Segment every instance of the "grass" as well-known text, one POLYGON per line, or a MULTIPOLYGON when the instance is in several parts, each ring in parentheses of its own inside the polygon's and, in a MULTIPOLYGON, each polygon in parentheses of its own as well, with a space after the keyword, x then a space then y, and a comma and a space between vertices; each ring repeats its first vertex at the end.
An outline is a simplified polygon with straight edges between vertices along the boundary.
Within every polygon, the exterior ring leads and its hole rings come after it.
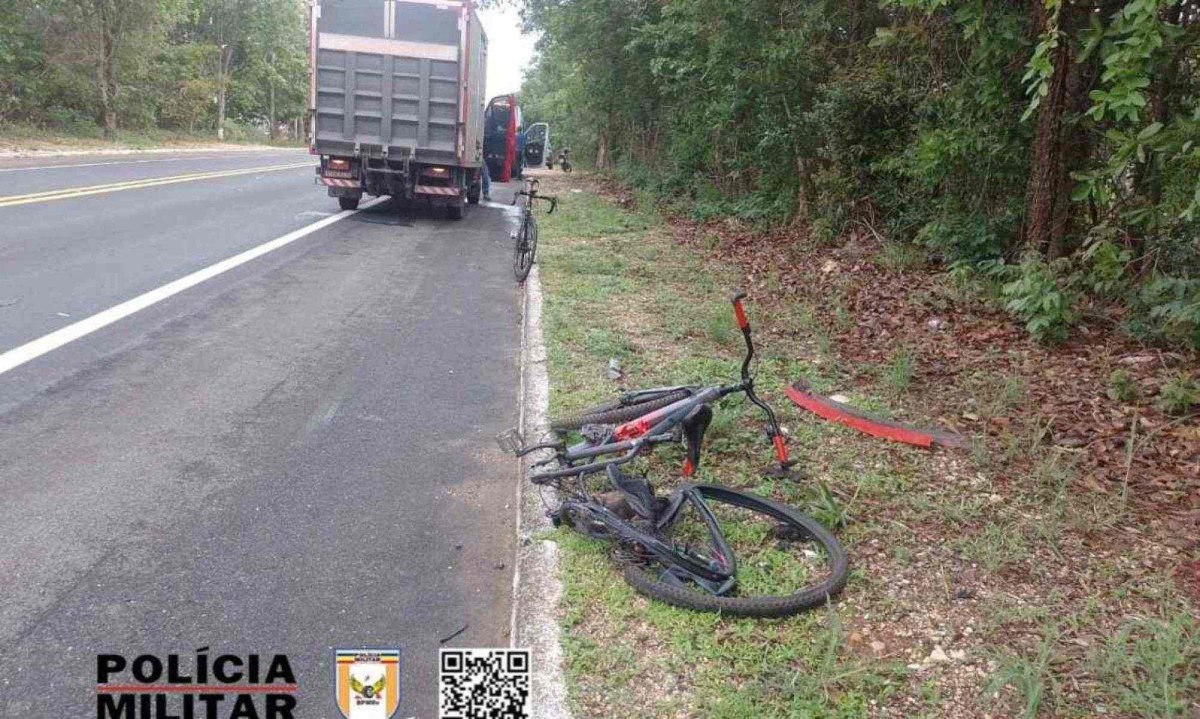
MULTIPOLYGON (((834 337, 855 320, 836 296, 832 313, 800 302, 767 304, 779 279, 768 269, 747 306, 759 346, 758 386, 777 411, 807 478, 798 483, 764 479, 760 470, 770 461, 759 418, 747 403, 730 400, 717 406, 698 479, 749 489, 795 505, 837 530, 853 561, 850 585, 837 603, 823 610, 780 621, 735 620, 680 610, 641 598, 624 583, 606 545, 560 529, 552 535, 564 548, 564 626, 570 696, 578 717, 732 717, 1003 716, 1093 716, 1099 704, 1114 716, 1186 717, 1200 709, 1195 611, 1166 578, 1149 584, 1145 569, 1175 550, 1129 539, 1134 517, 1117 496, 1081 491, 1079 456, 1047 444, 1050 417, 1021 417, 1031 394, 1022 376, 984 371, 957 380, 970 394, 977 427, 1005 420, 997 437, 975 437, 973 452, 934 454, 880 442, 803 414, 782 397, 781 386, 802 374, 822 393, 844 392, 867 410, 920 418, 917 344, 898 343, 863 384, 862 360, 840 355, 834 337), (950 665, 923 666, 934 643, 962 651, 950 665)), ((667 224, 643 201, 635 212, 621 209, 595 193, 586 178, 548 176, 542 186, 562 199, 558 212, 543 219, 540 264, 553 415, 610 398, 620 388, 735 378, 742 353, 726 297, 746 280, 742 270, 716 255, 719 242, 679 246, 667 224), (608 379, 604 370, 615 356, 626 374, 619 383, 608 379)), ((769 587, 802 571, 766 551, 747 567, 745 581, 769 587)), ((674 447, 654 455, 639 466, 661 490, 669 490, 683 452, 674 447)), ((880 259, 898 269, 916 263, 908 257, 880 259)))
MULTIPOLYGON (((0 123, 0 150, 70 150, 143 149, 218 143, 213 133, 200 134, 151 128, 134 130, 120 129, 114 138, 105 139, 99 127, 90 123, 67 129, 45 128, 16 123, 0 123)), ((303 141, 280 141, 270 142, 266 136, 253 129, 233 126, 227 128, 225 144, 270 144, 282 146, 301 146, 303 141)))
MULTIPOLYGON (((603 545, 564 531, 558 536, 566 551, 568 672, 575 690, 572 694, 579 716, 695 715, 698 710, 711 717, 780 716, 864 717, 869 699, 886 693, 890 669, 845 653, 843 624, 836 610, 779 622, 722 619, 645 601, 624 584, 603 545), (646 684, 645 676, 663 678, 688 689, 682 697, 646 684)), ((561 209, 543 223, 540 264, 546 299, 543 318, 552 388, 552 414, 568 412, 601 399, 617 388, 601 371, 611 356, 621 360, 628 387, 671 382, 695 382, 736 377, 742 349, 727 299, 738 278, 730 269, 706 264, 693 253, 674 250, 655 215, 626 213, 593 194, 560 193, 561 209)), ((708 433, 700 477, 784 495, 792 501, 810 500, 816 515, 834 523, 844 520, 845 512, 828 489, 806 498, 797 487, 764 487, 755 470, 770 459, 758 420, 745 403, 727 402, 720 406, 708 433), (756 456, 746 456, 747 446, 757 448, 756 456)), ((745 585, 768 590, 782 583, 801 581, 807 569, 763 542, 763 528, 740 525, 728 538, 737 545, 767 547, 755 553, 741 553, 745 585)), ((760 367, 759 381, 771 388, 792 370, 784 358, 767 353, 760 367)), ((656 464, 659 470, 677 458, 669 454, 656 464)))
POLYGON ((1102 683, 1104 692, 1118 708, 1139 716, 1171 719, 1187 717, 1194 698, 1200 694, 1200 678, 1195 669, 1200 660, 1200 632, 1193 618, 1181 610, 1167 620, 1153 619, 1135 619, 1120 627, 1116 634, 1105 641, 1090 657, 1093 670, 1102 683))
POLYGON ((1017 706, 1021 719, 1036 719, 1040 714, 1047 699, 1051 692, 1054 679, 1050 665, 1053 651, 1058 640, 1058 630, 1051 625, 1045 629, 1034 656, 1030 657, 1014 654, 1003 656, 999 662, 999 667, 989 680, 988 691, 994 695, 998 695, 1000 689, 1007 687, 1012 689, 1019 698, 1017 706))
POLYGON ((885 368, 881 377, 882 382, 892 395, 901 395, 908 390, 914 377, 916 366, 916 361, 912 352, 906 348, 898 348, 885 368))

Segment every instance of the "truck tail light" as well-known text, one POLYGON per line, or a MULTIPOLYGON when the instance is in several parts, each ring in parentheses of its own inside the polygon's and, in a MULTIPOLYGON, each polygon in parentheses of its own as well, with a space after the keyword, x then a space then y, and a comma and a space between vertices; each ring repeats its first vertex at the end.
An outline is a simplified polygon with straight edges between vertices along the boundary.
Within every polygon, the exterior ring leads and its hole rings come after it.
POLYGON ((348 171, 350 168, 350 164, 348 159, 340 158, 331 158, 327 164, 328 169, 338 171, 348 171))

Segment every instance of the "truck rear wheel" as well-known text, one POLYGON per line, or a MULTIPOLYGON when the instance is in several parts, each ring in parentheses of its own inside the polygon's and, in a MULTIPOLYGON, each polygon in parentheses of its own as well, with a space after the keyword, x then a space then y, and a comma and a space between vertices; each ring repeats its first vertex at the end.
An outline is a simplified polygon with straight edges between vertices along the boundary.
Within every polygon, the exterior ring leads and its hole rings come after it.
POLYGON ((338 199, 339 205, 342 210, 356 210, 359 205, 360 198, 356 197, 339 197, 338 199))

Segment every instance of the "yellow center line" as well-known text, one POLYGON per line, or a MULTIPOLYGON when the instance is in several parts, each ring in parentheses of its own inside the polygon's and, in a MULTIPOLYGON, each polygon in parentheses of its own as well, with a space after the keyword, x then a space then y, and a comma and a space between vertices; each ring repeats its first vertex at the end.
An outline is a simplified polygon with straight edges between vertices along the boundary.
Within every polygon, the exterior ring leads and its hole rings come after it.
POLYGON ((229 170, 194 173, 160 178, 151 178, 75 188, 68 188, 4 197, 0 197, 0 207, 4 207, 72 198, 119 191, 194 181, 314 166, 313 162, 304 162, 229 170))

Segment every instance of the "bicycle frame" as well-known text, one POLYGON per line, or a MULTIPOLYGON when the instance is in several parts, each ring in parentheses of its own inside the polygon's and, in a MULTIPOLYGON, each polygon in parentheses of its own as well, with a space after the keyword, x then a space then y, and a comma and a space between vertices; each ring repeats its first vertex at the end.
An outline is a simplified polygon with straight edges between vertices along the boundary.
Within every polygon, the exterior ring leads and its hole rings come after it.
MULTIPOLYGON (((546 484, 558 479, 595 473, 603 470, 609 465, 620 465, 630 462, 649 446, 678 440, 681 433, 687 430, 689 422, 698 422, 700 426, 689 438, 689 452, 682 471, 685 477, 692 476, 699 461, 699 446, 709 418, 701 415, 708 406, 727 395, 742 392, 765 413, 768 423, 768 434, 773 446, 778 464, 770 472, 776 476, 786 476, 792 465, 774 411, 755 393, 754 380, 748 370, 755 353, 751 332, 742 302, 746 293, 739 293, 731 299, 735 316, 746 345, 746 353, 741 366, 740 381, 733 384, 697 388, 692 395, 615 427, 602 441, 587 441, 568 447, 561 443, 545 443, 522 449, 518 456, 540 449, 556 449, 556 457, 534 465, 539 466, 554 461, 564 466, 559 469, 531 473, 530 480, 537 484, 546 484), (575 463, 604 457, 611 458, 579 465, 575 463)), ((673 391, 680 387, 669 387, 631 393, 626 396, 645 396, 651 393, 673 391)))

